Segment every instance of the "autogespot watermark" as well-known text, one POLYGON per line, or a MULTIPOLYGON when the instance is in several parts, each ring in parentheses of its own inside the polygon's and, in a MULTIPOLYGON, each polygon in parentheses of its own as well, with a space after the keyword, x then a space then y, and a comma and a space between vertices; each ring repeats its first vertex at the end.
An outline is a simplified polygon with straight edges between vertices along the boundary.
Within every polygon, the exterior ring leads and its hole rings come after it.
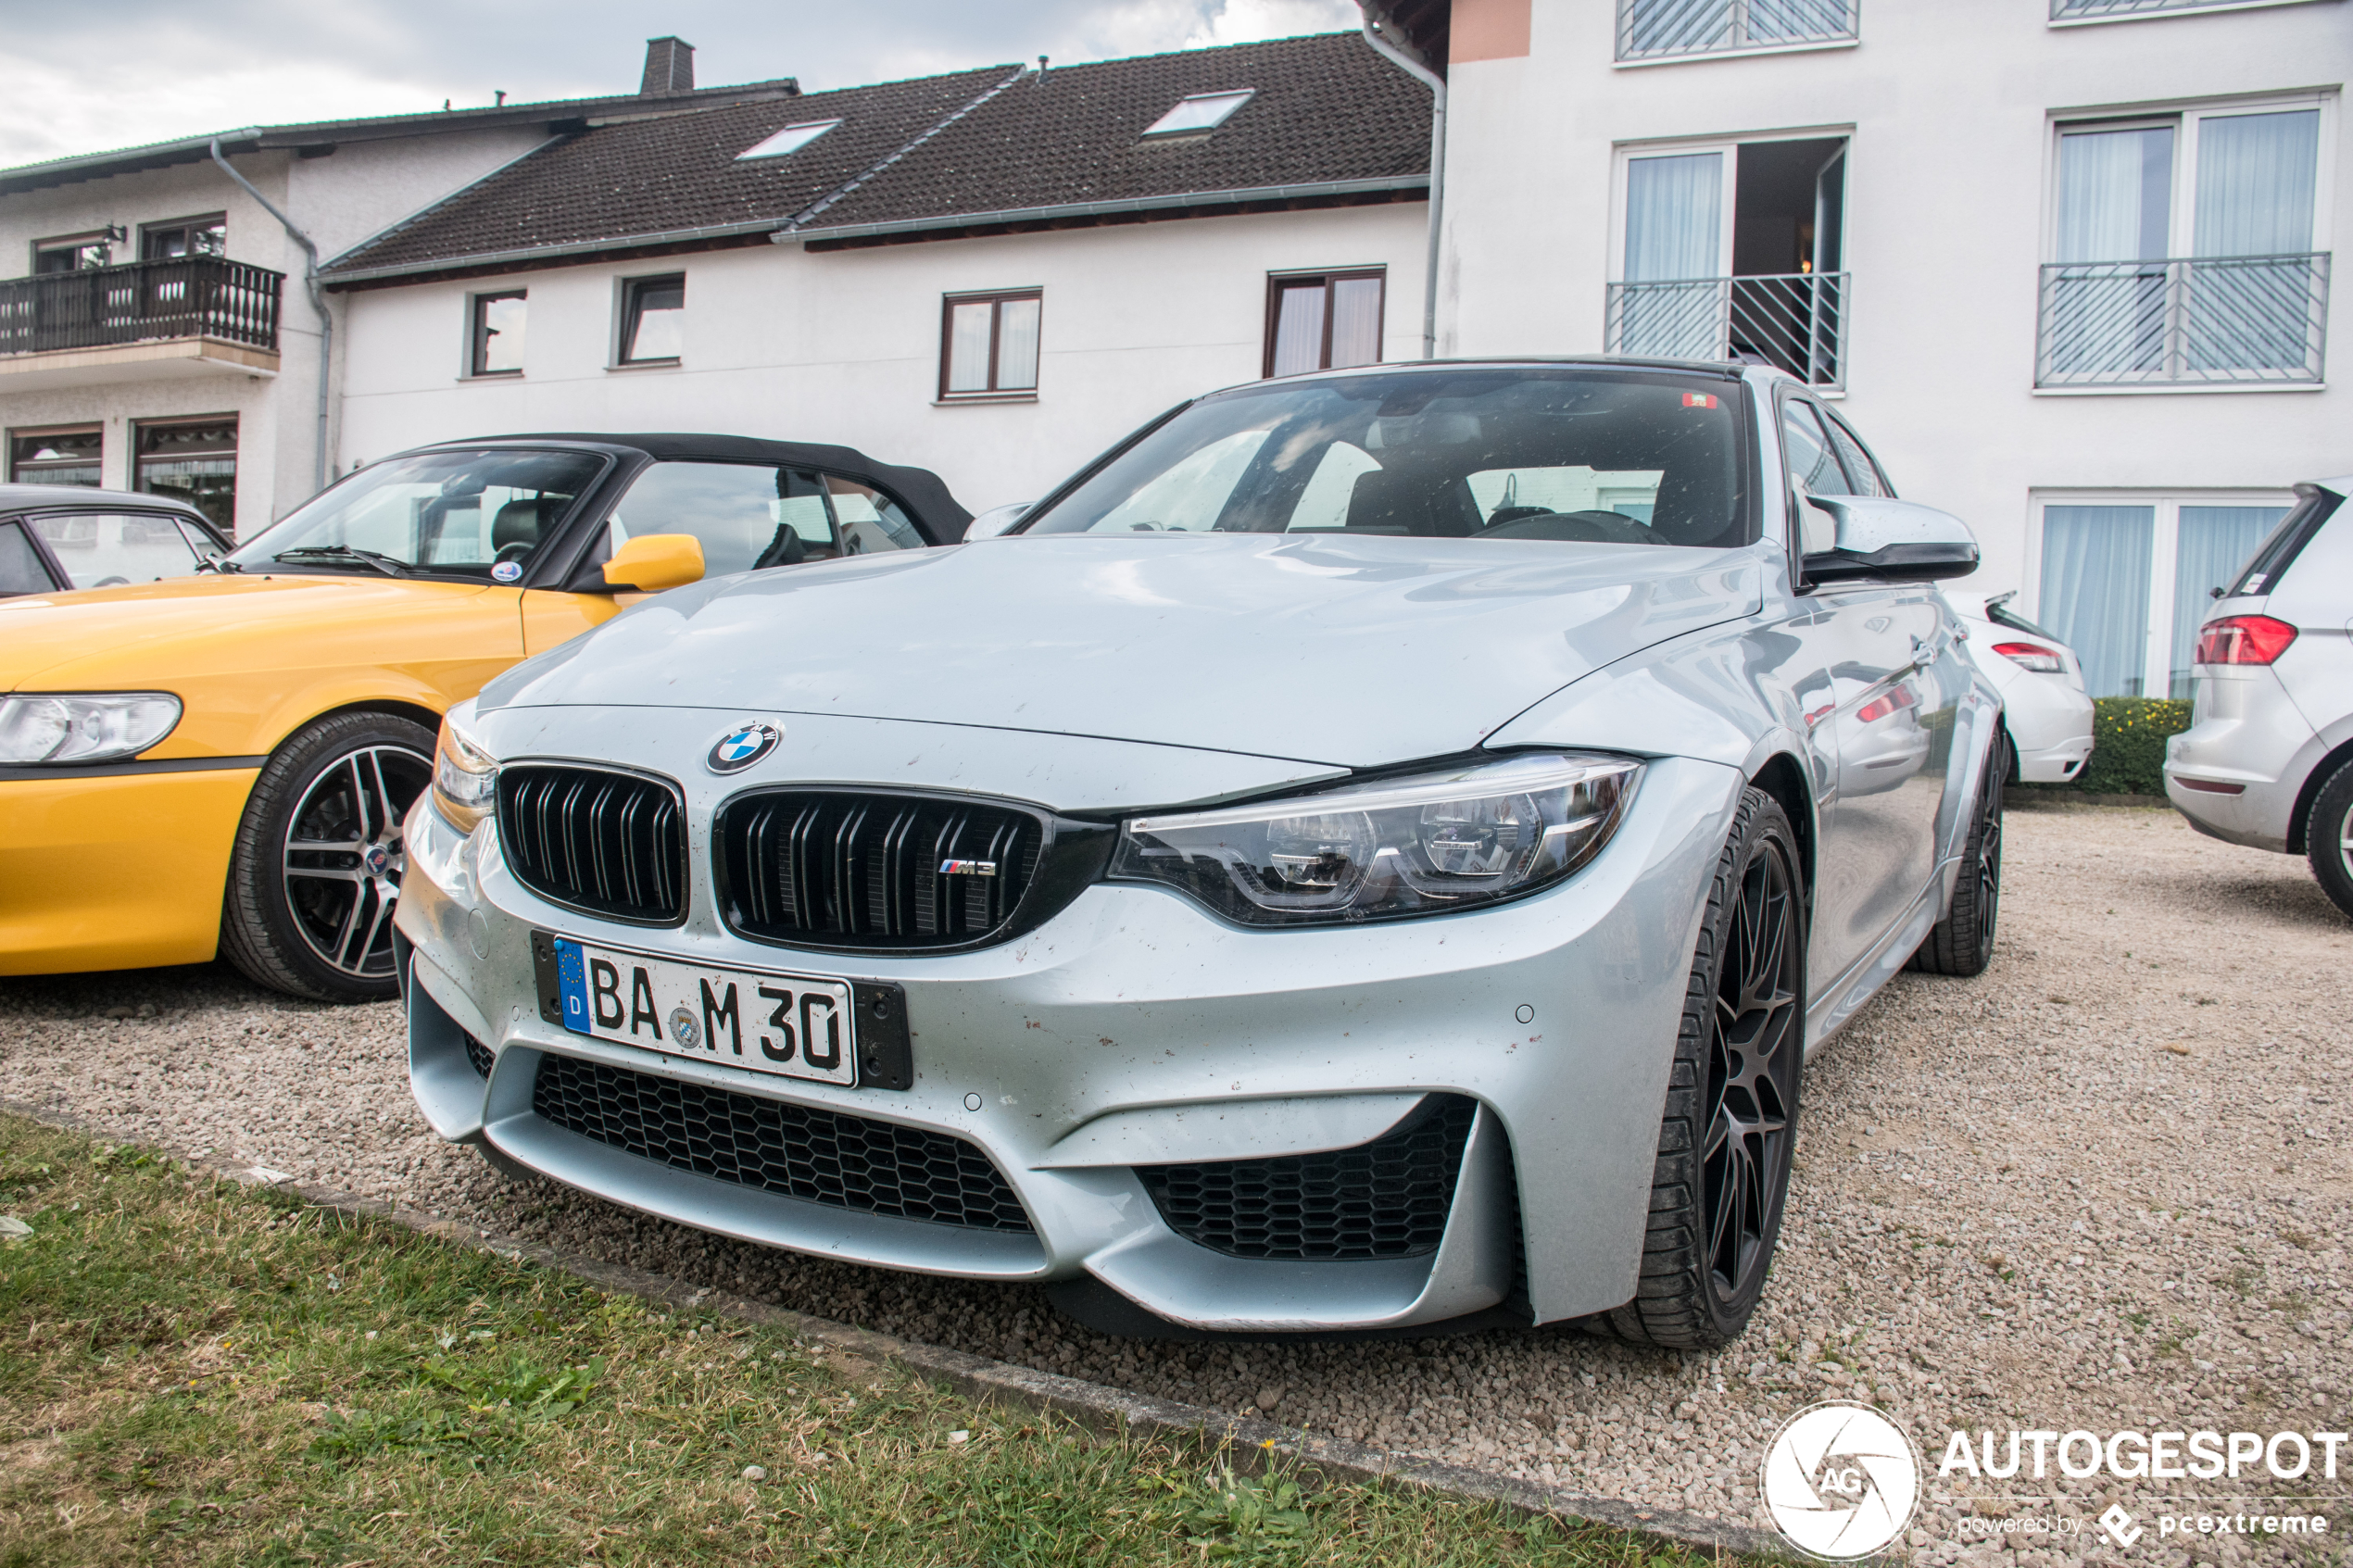
MULTIPOLYGON (((1909 1529, 1921 1489, 1921 1466, 1907 1436, 1876 1408, 1845 1400, 1811 1405, 1790 1419, 1768 1446, 1760 1479, 1764 1501, 1783 1536, 1800 1551, 1841 1562, 1876 1553, 1909 1529)), ((2186 1429, 2110 1431, 2042 1429, 1951 1431, 1936 1473, 1941 1481, 2088 1480, 2097 1476, 2148 1483, 2268 1477, 2282 1482, 2334 1481, 2349 1435, 2336 1432, 2225 1432, 2186 1429)), ((2205 1499, 2158 1497, 2141 1518, 2116 1502, 2090 1521, 2056 1512, 2018 1512, 1963 1513, 1955 1525, 1963 1539, 2026 1544, 2039 1537, 2077 1537, 2095 1527, 2120 1549, 2191 1535, 2319 1538, 2331 1533, 2330 1515, 2295 1507, 2322 1500, 2283 1497, 2232 1499, 2220 1512, 2205 1499)), ((2041 1493, 2003 1502, 2062 1500, 2041 1493)))

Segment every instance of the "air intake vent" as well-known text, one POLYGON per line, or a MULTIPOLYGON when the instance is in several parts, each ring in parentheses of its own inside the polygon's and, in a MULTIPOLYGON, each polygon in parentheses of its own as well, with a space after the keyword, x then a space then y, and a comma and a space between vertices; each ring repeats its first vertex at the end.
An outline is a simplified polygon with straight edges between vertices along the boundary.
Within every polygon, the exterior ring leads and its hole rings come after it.
POLYGON ((1382 1137, 1353 1148, 1255 1160, 1139 1167, 1136 1172, 1170 1229, 1204 1248, 1234 1257, 1299 1261, 1406 1258, 1433 1252, 1442 1238, 1477 1104, 1462 1095, 1433 1095, 1382 1137))
POLYGON ((682 806, 674 788, 648 777, 584 767, 527 765, 507 768, 499 778, 499 827, 507 861, 525 885, 557 904, 611 919, 642 924, 674 924, 684 919, 687 877, 682 806))
POLYGON ((746 936, 789 945, 858 950, 925 949, 982 945, 1013 934, 1017 915, 1033 925, 1099 872, 1107 832, 1079 824, 1052 825, 1045 814, 993 801, 849 792, 781 791, 745 796, 724 808, 715 828, 714 860, 722 907, 729 925, 746 936))
POLYGON ((568 1057, 547 1055, 539 1060, 532 1108, 549 1123, 635 1155, 724 1181, 837 1208, 975 1229, 1028 1234, 1033 1229, 1016 1195, 991 1160, 975 1146, 950 1135, 694 1085, 568 1057))

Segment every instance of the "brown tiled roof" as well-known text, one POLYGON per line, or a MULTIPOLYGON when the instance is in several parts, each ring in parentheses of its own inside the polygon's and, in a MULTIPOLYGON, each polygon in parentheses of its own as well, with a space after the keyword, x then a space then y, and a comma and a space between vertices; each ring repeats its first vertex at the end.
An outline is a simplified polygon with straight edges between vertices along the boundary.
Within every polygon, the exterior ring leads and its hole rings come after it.
POLYGON ((566 256, 762 233, 789 226, 812 234, 868 226, 952 227, 958 218, 1202 194, 1412 180, 1428 174, 1429 94, 1353 34, 1333 34, 1026 72, 1013 65, 593 129, 523 159, 331 264, 330 281, 496 265, 522 268, 566 256), (1250 87, 1255 95, 1209 135, 1146 140, 1141 132, 1185 95, 1250 87), (786 125, 839 118, 841 125, 783 158, 736 161, 742 151, 786 125))

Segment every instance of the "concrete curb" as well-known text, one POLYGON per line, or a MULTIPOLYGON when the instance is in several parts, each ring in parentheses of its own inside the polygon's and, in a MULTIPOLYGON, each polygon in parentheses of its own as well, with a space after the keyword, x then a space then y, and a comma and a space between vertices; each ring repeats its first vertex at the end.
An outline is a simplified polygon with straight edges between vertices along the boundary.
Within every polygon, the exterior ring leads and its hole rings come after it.
MULTIPOLYGON (((297 1181, 262 1167, 240 1166, 157 1146, 132 1145, 245 1185, 292 1194, 314 1208, 386 1221, 445 1241, 557 1270, 609 1292, 774 1328, 807 1343, 893 1366, 949 1386, 966 1398, 1061 1414, 1099 1434, 1154 1436, 1228 1448, 1235 1467, 1252 1472, 1291 1461, 1310 1479, 1416 1487, 1466 1501, 1492 1504, 1515 1513, 1614 1529, 1694 1552, 1802 1562, 1779 1536, 1682 1510, 1649 1507, 1554 1488, 1446 1462, 1417 1459, 1261 1420, 1155 1398, 876 1333, 557 1248, 510 1240, 429 1212, 297 1181)), ((0 1113, 126 1148, 78 1116, 54 1108, 0 1099, 0 1113)))

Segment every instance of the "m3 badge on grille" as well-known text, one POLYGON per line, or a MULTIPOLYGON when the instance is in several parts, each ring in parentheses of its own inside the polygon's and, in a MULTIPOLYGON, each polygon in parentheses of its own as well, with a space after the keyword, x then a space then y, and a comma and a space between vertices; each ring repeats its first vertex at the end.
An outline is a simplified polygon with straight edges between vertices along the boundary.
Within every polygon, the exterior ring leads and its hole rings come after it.
POLYGON ((781 741, 782 730, 766 722, 753 721, 739 726, 721 737, 707 755, 706 762, 711 771, 723 774, 736 772, 752 765, 766 756, 781 741))

